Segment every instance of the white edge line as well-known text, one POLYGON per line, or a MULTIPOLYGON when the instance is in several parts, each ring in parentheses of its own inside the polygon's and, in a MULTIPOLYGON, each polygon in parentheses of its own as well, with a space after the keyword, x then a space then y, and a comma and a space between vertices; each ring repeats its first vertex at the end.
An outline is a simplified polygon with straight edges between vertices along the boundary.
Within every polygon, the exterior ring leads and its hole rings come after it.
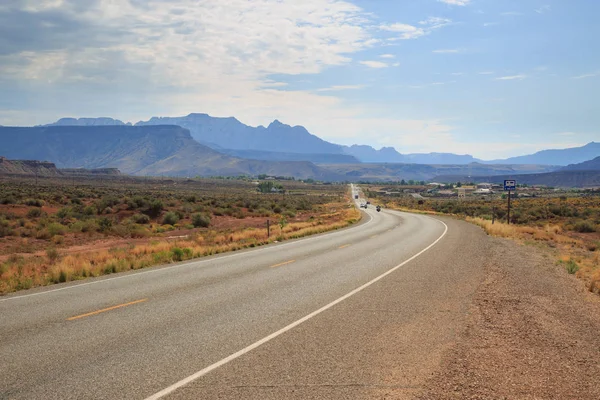
POLYGON ((373 221, 373 216, 368 213, 370 220, 365 223, 346 229, 327 232, 317 236, 312 235, 308 237, 290 242, 274 246, 260 248, 244 252, 239 252, 232 254, 227 254, 206 260, 191 260, 188 262, 161 268, 156 268, 157 266, 150 270, 137 272, 126 275, 89 282, 81 283, 55 289, 17 296, 4 298, 0 298, 0 303, 7 301, 42 295, 60 291, 78 288, 84 286, 98 284, 120 279, 135 277, 146 274, 153 273, 170 269, 174 269, 192 265, 193 264, 202 264, 230 258, 268 250, 277 249, 287 246, 292 245, 306 241, 319 239, 323 236, 341 234, 367 225, 373 221))
POLYGON ((379 276, 319 309, 273 333, 217 362, 181 380, 145 399, 146 400, 157 400, 192 382, 197 379, 222 366, 253 350, 310 319, 325 311, 370 286, 403 266, 421 255, 437 244, 446 234, 448 230, 448 226, 443 222, 432 218, 434 220, 439 222, 444 225, 445 229, 441 236, 436 239, 433 243, 418 253, 379 276))

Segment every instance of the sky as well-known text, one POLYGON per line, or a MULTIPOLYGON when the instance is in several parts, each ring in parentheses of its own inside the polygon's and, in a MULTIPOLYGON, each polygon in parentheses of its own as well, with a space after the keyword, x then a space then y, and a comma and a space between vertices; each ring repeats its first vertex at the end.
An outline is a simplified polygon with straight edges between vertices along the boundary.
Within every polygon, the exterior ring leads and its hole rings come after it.
POLYGON ((573 147, 600 140, 600 23, 600 0, 139 0, 1 0, 0 5, 0 125, 28 126, 52 122, 62 117, 111 117, 134 123, 155 116, 180 116, 195 112, 224 117, 233 116, 250 126, 267 125, 275 119, 291 125, 301 125, 320 138, 339 144, 366 144, 374 147, 393 146, 401 153, 451 152, 489 159, 527 154, 547 148, 573 147))

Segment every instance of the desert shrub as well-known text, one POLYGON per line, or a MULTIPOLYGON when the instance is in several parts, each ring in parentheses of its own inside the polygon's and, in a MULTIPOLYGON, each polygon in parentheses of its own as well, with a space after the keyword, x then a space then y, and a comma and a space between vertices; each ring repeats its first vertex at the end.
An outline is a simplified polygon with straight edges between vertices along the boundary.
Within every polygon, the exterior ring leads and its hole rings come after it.
POLYGON ((27 217, 30 218, 37 218, 41 216, 42 212, 40 208, 32 208, 34 209, 30 209, 27 213, 27 217))
POLYGON ((186 197, 185 200, 190 203, 196 203, 197 199, 198 198, 194 195, 190 195, 186 197))
POLYGON ((180 219, 178 215, 174 212, 168 212, 164 215, 162 223, 166 225, 175 225, 179 220, 180 219))
POLYGON ((580 268, 578 264, 572 259, 571 259, 568 261, 563 263, 568 274, 575 274, 579 269, 580 268))
POLYGON ((283 212, 283 216, 290 218, 294 218, 296 217, 296 213, 294 211, 290 210, 287 210, 283 212))
POLYGON ((61 219, 67 218, 67 217, 71 216, 72 212, 72 209, 68 207, 62 207, 56 214, 56 216, 61 219))
POLYGON ((594 223, 584 220, 577 222, 574 226, 574 230, 581 233, 589 233, 596 232, 597 228, 594 223))
POLYGON ((80 198, 76 197, 75 197, 70 200, 71 204, 82 205, 82 200, 80 198))
POLYGON ((128 199, 127 204, 129 209, 138 209, 143 208, 145 207, 147 203, 145 199, 140 196, 136 196, 129 200, 128 199))
POLYGON ((98 219, 98 226, 100 231, 102 232, 106 232, 112 228, 113 222, 110 218, 104 217, 98 219))
POLYGON ((150 236, 151 235, 149 231, 144 227, 139 225, 130 225, 126 228, 128 228, 129 234, 132 238, 145 238, 150 236))
POLYGON ((131 217, 131 219, 132 221, 137 224, 147 224, 150 222, 150 218, 148 215, 142 214, 136 214, 131 217))
POLYGON ((163 210, 164 209, 164 205, 162 201, 158 200, 152 200, 145 211, 145 214, 149 215, 150 217, 155 218, 159 216, 163 210))
POLYGON ((57 249, 53 247, 46 249, 46 254, 50 262, 53 263, 60 257, 60 255, 57 249))
POLYGON ((183 249, 179 248, 174 248, 171 250, 172 258, 175 261, 182 261, 185 253, 184 253, 183 249))
POLYGON ((14 231, 10 226, 9 222, 8 221, 4 219, 0 219, 0 238, 14 235, 14 231))
POLYGON ((206 214, 201 213, 197 213, 192 215, 192 222, 193 226, 197 228, 202 227, 207 227, 209 226, 211 221, 209 216, 206 214))
POLYGON ((46 226, 46 230, 47 230, 50 237, 52 237, 56 235, 63 235, 67 232, 67 227, 59 223, 53 222, 54 223, 50 223, 46 226))
POLYGON ((6 205, 10 204, 14 204, 16 203, 16 199, 12 196, 4 196, 0 198, 0 204, 6 205))
POLYGON ((77 221, 70 225, 70 230, 73 232, 77 232, 86 233, 95 232, 99 230, 99 228, 96 221, 91 219, 89 220, 81 221, 77 221))
POLYGON ((100 213, 105 212, 106 209, 111 208, 117 206, 120 202, 118 198, 114 196, 108 196, 101 198, 96 204, 97 209, 100 213))
POLYGON ((96 215, 98 212, 97 208, 94 206, 88 206, 83 209, 83 214, 87 216, 89 216, 96 215))
POLYGON ((42 207, 45 203, 43 200, 37 199, 26 199, 24 202, 25 205, 30 206, 38 207, 42 207))

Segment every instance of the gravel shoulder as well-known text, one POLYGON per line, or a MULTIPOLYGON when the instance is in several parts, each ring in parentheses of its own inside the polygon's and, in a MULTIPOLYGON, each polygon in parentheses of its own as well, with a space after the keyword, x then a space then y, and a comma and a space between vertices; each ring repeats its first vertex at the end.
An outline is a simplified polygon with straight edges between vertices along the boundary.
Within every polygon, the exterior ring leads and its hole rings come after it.
POLYGON ((504 239, 488 238, 490 257, 484 264, 485 278, 476 291, 468 314, 467 323, 455 346, 445 354, 437 372, 429 379, 421 393, 415 397, 419 399, 600 399, 600 298, 586 291, 582 283, 554 264, 553 259, 541 250, 504 239))

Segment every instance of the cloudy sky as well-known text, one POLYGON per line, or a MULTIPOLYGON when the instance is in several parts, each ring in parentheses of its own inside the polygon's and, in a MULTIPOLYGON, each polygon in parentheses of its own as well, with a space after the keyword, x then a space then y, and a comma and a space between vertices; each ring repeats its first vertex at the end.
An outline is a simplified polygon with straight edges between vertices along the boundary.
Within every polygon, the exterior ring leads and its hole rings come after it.
POLYGON ((600 0, 77 0, 1 0, 0 5, 0 125, 30 125, 47 123, 64 116, 79 117, 108 116, 134 122, 154 116, 177 116, 199 111, 216 116, 234 116, 248 125, 266 125, 274 119, 293 125, 302 125, 320 137, 336 143, 395 147, 401 152, 454 152, 489 159, 530 153, 541 149, 572 147, 600 139, 600 23, 600 0))

